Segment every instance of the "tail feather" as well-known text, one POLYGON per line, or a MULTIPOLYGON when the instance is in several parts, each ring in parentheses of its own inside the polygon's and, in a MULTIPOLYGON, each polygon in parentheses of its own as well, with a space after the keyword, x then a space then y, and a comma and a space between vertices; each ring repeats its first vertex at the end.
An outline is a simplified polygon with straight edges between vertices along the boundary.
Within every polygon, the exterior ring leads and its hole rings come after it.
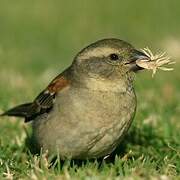
POLYGON ((27 104, 23 104, 15 107, 9 110, 8 110, 2 114, 0 115, 3 116, 10 116, 23 117, 25 118, 25 122, 32 120, 35 114, 37 114, 37 107, 34 106, 34 103, 25 103, 27 104))

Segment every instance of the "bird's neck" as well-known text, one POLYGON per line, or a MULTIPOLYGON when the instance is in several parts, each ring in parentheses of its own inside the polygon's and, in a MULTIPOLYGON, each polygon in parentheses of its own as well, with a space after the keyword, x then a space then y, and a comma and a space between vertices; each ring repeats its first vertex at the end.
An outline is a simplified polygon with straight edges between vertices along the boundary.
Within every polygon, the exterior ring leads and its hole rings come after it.
POLYGON ((129 74, 126 74, 119 78, 110 78, 108 79, 95 76, 88 76, 85 74, 78 73, 71 68, 73 67, 70 67, 70 68, 65 71, 67 71, 70 73, 64 73, 68 76, 67 78, 71 81, 72 85, 72 86, 76 86, 82 88, 84 88, 95 91, 99 91, 106 92, 104 91, 110 92, 125 93, 129 91, 134 91, 133 86, 133 84, 134 76, 130 76, 129 74))
POLYGON ((87 78, 87 79, 85 78, 83 83, 84 87, 88 88, 88 89, 96 91, 100 91, 105 92, 103 91, 110 92, 125 93, 131 89, 133 90, 133 85, 132 83, 128 83, 127 81, 123 79, 124 80, 112 80, 114 81, 105 79, 91 78, 87 78))
POLYGON ((108 92, 125 93, 128 91, 133 91, 133 82, 127 78, 111 80, 107 79, 100 78, 94 77, 86 77, 82 76, 78 77, 76 76, 72 76, 72 80, 71 81, 73 86, 77 86, 82 88, 86 88, 90 90, 97 91, 108 92))

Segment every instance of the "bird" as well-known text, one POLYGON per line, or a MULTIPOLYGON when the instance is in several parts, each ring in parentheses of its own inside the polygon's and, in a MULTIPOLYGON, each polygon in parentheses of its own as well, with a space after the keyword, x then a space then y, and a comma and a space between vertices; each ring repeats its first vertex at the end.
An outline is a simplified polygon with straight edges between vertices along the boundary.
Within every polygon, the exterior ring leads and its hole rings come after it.
POLYGON ((97 41, 87 46, 78 53, 73 60, 71 65, 51 81, 50 83, 32 102, 19 105, 4 112, 1 116, 12 116, 25 118, 25 122, 32 122, 32 138, 37 148, 46 151, 50 154, 59 154, 60 159, 91 159, 104 157, 110 155, 120 144, 131 125, 136 112, 137 100, 134 88, 135 73, 143 69, 136 64, 136 60, 149 58, 146 54, 136 49, 126 41, 114 38, 105 38, 97 41))

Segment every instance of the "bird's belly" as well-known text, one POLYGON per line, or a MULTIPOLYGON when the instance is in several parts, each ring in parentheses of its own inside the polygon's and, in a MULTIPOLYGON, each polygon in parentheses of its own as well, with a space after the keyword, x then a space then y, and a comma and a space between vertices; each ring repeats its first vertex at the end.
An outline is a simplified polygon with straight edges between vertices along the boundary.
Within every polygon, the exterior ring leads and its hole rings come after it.
POLYGON ((104 156, 112 152, 116 147, 128 129, 130 125, 134 115, 136 104, 136 99, 133 91, 124 93, 106 92, 101 92, 91 91, 84 89, 80 91, 75 89, 70 91, 66 94, 59 94, 57 98, 57 102, 52 111, 47 115, 43 114, 44 118, 39 118, 34 121, 33 130, 33 135, 39 146, 49 150, 51 152, 57 152, 57 149, 62 158, 67 158, 67 157, 83 159, 86 158, 91 158, 104 156))

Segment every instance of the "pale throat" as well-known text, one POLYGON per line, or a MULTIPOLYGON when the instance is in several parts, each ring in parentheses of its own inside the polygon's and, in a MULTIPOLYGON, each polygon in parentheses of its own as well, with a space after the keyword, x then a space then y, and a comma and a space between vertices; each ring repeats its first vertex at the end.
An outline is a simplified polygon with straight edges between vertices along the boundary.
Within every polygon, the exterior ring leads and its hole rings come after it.
POLYGON ((125 80, 126 79, 119 80, 121 79, 117 80, 111 80, 96 78, 86 78, 88 79, 84 79, 84 84, 88 89, 96 91, 109 92, 124 93, 132 89, 133 91, 133 83, 131 82, 127 79, 125 80))

